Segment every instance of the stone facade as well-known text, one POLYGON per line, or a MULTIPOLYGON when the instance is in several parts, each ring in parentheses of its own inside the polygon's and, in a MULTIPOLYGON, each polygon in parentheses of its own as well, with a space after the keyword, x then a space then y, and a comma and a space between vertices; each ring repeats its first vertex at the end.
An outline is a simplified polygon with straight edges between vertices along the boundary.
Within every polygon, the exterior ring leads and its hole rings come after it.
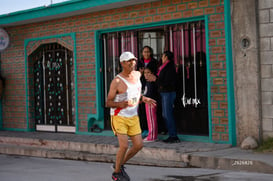
POLYGON ((237 142, 240 144, 243 140, 249 136, 251 136, 258 140, 260 139, 261 126, 260 115, 260 79, 259 60, 258 53, 259 51, 256 12, 256 0, 250 0, 246 1, 242 0, 233 0, 232 3, 232 22, 233 54, 234 76, 235 95, 236 109, 236 118, 237 138, 237 142), (250 41, 249 42, 248 46, 244 47, 243 39, 250 41))
POLYGON ((262 121, 262 130, 264 138, 273 136, 273 1, 271 0, 258 0, 259 28, 260 52, 260 58, 261 80, 261 93, 262 101, 261 99, 262 109, 262 113, 261 117, 262 121))
POLYGON ((253 0, 243 1, 245 0, 233 0, 231 4, 232 10, 232 20, 233 52, 234 75, 236 110, 236 117, 237 139, 238 143, 240 143, 249 136, 253 137, 258 141, 273 136, 273 58, 273 0, 261 0, 257 1, 253 0), (245 39, 249 40, 249 47, 243 47, 242 40, 245 39))

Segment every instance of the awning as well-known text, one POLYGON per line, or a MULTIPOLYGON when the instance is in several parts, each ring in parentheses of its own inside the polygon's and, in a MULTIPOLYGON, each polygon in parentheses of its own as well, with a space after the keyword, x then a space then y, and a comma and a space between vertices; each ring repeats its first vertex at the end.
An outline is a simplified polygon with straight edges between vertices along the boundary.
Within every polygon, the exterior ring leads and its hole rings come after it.
POLYGON ((158 0, 73 0, 54 4, 48 6, 44 6, 26 10, 0 15, 0 27, 4 27, 20 25, 38 22, 45 21, 73 16, 78 15, 101 11, 134 5, 145 3, 153 2, 158 0))

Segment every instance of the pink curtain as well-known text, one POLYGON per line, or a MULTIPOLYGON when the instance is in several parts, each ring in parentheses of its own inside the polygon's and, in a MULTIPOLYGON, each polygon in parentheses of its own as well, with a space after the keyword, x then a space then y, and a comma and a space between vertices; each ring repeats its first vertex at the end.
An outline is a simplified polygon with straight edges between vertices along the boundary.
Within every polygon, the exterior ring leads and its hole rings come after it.
MULTIPOLYGON (((175 25, 171 27, 172 33, 172 44, 174 56, 174 61, 177 66, 182 65, 182 57, 184 56, 184 60, 189 59, 194 56, 194 54, 200 53, 201 52, 206 53, 205 36, 205 31, 204 24, 199 22, 198 23, 192 24, 175 25), (193 37, 194 39, 193 32, 193 25, 195 28, 195 51, 194 53, 194 48, 193 37), (182 55, 182 45, 184 49, 183 54, 185 55, 182 55), (182 43, 182 39, 183 37, 183 41, 182 43)), ((172 46, 168 46, 169 48, 172 46)), ((170 33, 167 34, 170 35, 170 33)))
POLYGON ((121 43, 122 51, 129 51, 133 53, 134 53, 135 56, 137 56, 137 37, 135 32, 133 31, 126 31, 121 33, 121 43))

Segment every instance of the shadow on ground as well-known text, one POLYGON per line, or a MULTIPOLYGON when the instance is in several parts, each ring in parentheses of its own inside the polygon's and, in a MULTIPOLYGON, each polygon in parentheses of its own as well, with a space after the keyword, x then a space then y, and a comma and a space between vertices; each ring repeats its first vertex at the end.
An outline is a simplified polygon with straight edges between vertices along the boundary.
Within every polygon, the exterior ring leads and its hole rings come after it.
POLYGON ((201 178, 199 177, 201 176, 196 177, 192 176, 174 176, 168 175, 170 176, 165 176, 167 177, 163 180, 164 179, 151 179, 148 181, 220 181, 220 179, 215 177, 211 176, 204 178, 205 177, 201 178))

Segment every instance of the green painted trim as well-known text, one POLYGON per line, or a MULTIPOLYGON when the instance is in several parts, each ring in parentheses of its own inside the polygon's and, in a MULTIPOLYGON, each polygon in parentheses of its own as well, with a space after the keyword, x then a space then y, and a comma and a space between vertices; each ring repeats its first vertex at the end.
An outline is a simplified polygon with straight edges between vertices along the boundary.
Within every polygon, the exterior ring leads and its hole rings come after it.
POLYGON ((30 41, 25 40, 24 43, 24 47, 25 63, 25 91, 26 101, 25 99, 26 105, 26 118, 27 128, 28 130, 30 126, 29 121, 29 101, 28 86, 28 63, 27 50, 27 46, 29 42, 30 41))
POLYGON ((27 43, 27 44, 32 41, 37 41, 46 39, 57 38, 68 36, 71 36, 73 39, 73 34, 75 38, 75 33, 65 33, 67 34, 62 34, 52 35, 48 36, 40 37, 33 38, 25 39, 25 43, 27 43))
POLYGON ((101 1, 95 0, 73 0, 71 1, 64 2, 62 3, 58 3, 47 6, 43 6, 36 8, 25 10, 7 14, 0 15, 0 25, 3 24, 7 25, 12 23, 35 19, 40 18, 53 16, 67 13, 68 14, 73 12, 92 8, 95 9, 98 7, 105 6, 109 5, 109 9, 111 8, 111 4, 115 4, 125 2, 129 0, 105 0, 101 1))
POLYGON ((211 142, 210 138, 208 136, 204 136, 188 135, 178 135, 178 136, 181 140, 182 141, 200 142, 207 142, 207 143, 211 142))
POLYGON ((68 33, 66 34, 61 34, 49 36, 41 37, 26 39, 24 41, 25 62, 25 88, 26 94, 25 92, 26 100, 26 113, 27 129, 25 130, 33 130, 30 128, 29 117, 29 103, 28 84, 28 74, 27 76, 28 70, 28 62, 27 47, 28 43, 32 41, 37 41, 47 39, 64 37, 69 36, 72 38, 74 45, 74 52, 73 50, 74 58, 74 62, 75 80, 75 113, 76 127, 78 124, 78 103, 77 84, 77 70, 76 51, 76 33, 68 33))
POLYGON ((74 89, 75 93, 75 115, 76 129, 76 133, 79 129, 79 125, 78 114, 78 84, 77 80, 78 76, 77 71, 78 73, 77 68, 77 59, 76 38, 76 33, 71 33, 71 36, 73 40, 74 45, 73 47, 74 63, 74 71, 75 77, 74 75, 75 87, 74 89))
MULTIPOLYGON (((181 141, 185 141, 200 142, 208 142, 206 143, 210 142, 209 137, 205 136, 186 135, 178 135, 178 136, 181 141)), ((115 136, 113 132, 114 131, 105 130, 100 133, 84 132, 78 132, 77 134, 81 135, 85 135, 100 136, 115 136)), ((161 140, 163 140, 167 138, 169 136, 167 135, 158 135, 158 139, 161 140)), ((222 142, 225 143, 227 142, 222 142)))
POLYGON ((236 146, 237 145, 236 134, 236 124, 235 107, 234 88, 233 66, 232 44, 231 31, 231 20, 230 1, 228 0, 224 0, 224 5, 225 29, 226 49, 226 56, 227 76, 227 85, 228 105, 228 110, 229 130, 229 142, 232 146, 236 146))
POLYGON ((213 138, 212 137, 212 131, 213 133, 212 127, 212 123, 211 106, 211 87, 210 66, 210 62, 209 39, 209 29, 208 25, 209 19, 208 21, 208 17, 206 14, 205 19, 205 24, 206 48, 206 56, 207 74, 207 87, 208 105, 208 111, 209 129, 209 138, 210 142, 214 142, 213 138))
POLYGON ((102 131, 101 133, 85 132, 77 132, 78 135, 83 135, 98 136, 115 136, 113 132, 114 131, 104 130, 106 131, 102 131))
MULTIPOLYGON (((95 30, 100 34, 105 33, 109 33, 118 31, 133 30, 133 29, 148 28, 153 27, 166 25, 180 23, 184 23, 188 22, 193 21, 205 20, 205 16, 197 16, 195 17, 187 18, 171 20, 157 22, 151 23, 141 24, 137 25, 125 26, 113 28, 111 28, 100 30, 95 30)), ((97 38, 96 36, 95 38, 97 38)))
POLYGON ((0 130, 2 130, 3 126, 3 116, 2 113, 3 115, 2 106, 2 100, 0 100, 0 130))
MULTIPOLYGON (((0 130, 2 130, 3 126, 3 116, 2 113, 3 115, 2 108, 2 99, 0 99, 0 130)), ((1 55, 2 55, 0 51, 0 73, 1 71, 1 66, 2 68, 1 63, 2 62, 1 55)))
MULTIPOLYGON (((211 142, 209 137, 207 136, 201 136, 191 135, 187 135, 179 134, 178 136, 181 141, 196 142, 204 142, 209 143, 211 142)), ((167 139, 168 137, 168 135, 158 135, 158 139, 161 140, 167 139)))

